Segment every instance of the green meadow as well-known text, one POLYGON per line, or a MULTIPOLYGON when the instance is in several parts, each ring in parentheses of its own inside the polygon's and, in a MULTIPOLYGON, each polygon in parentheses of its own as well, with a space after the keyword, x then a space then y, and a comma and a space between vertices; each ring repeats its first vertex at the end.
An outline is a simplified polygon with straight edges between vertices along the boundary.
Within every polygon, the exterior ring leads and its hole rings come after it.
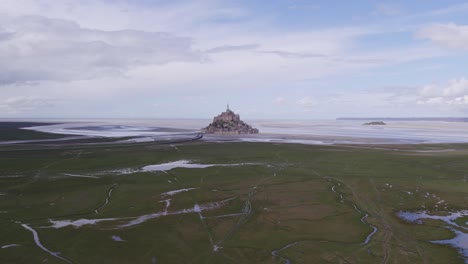
POLYGON ((276 263, 465 263, 457 250, 449 246, 430 243, 431 240, 449 239, 455 235, 440 221, 432 220, 420 224, 408 223, 395 216, 398 211, 427 210, 436 214, 468 209, 468 145, 354 145, 332 146, 256 143, 211 143, 199 142, 178 144, 77 145, 61 146, 20 145, 0 146, 0 246, 18 244, 0 250, 0 263, 276 263), (143 166, 172 162, 186 159, 195 164, 223 164, 204 168, 177 168, 166 171, 142 171, 143 166), (54 228, 51 221, 75 221, 81 219, 90 220, 87 225, 54 228), (41 245, 54 254, 49 253, 36 244, 32 232, 22 225, 27 225, 36 231, 41 245), (169 195, 165 192, 194 188, 169 195), (137 219, 141 223, 128 224, 137 219), (371 236, 375 226, 377 232, 371 236))

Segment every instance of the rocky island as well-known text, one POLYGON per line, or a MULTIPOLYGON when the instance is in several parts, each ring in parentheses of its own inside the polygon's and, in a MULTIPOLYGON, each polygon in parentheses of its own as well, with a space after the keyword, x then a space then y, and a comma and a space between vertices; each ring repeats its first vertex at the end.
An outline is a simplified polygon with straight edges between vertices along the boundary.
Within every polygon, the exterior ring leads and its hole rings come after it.
POLYGON ((381 121, 371 121, 373 122, 369 122, 362 124, 367 126, 380 125, 385 125, 387 124, 381 121))
POLYGON ((255 134, 259 133, 258 129, 252 127, 244 122, 240 120, 240 116, 229 109, 229 105, 228 104, 226 111, 215 117, 214 118, 212 123, 207 127, 202 129, 202 132, 212 134, 255 134))

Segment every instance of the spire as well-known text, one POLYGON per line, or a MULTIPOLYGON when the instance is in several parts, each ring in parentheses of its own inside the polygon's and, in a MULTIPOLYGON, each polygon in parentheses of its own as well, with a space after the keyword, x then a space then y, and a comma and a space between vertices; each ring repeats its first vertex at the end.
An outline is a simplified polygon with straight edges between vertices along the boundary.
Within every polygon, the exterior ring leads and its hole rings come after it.
POLYGON ((229 105, 229 103, 227 103, 227 111, 229 111, 230 110, 229 105))

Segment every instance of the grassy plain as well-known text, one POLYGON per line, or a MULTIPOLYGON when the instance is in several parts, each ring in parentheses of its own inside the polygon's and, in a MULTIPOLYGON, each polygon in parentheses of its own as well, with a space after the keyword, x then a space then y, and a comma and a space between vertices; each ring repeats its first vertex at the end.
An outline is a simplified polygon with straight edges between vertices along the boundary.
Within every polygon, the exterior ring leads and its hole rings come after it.
POLYGON ((44 247, 76 263, 288 263, 410 263, 464 263, 456 250, 448 246, 431 244, 428 240, 447 239, 453 236, 439 221, 430 221, 423 225, 405 223, 395 216, 396 211, 425 209, 436 211, 468 209, 468 145, 342 146, 323 146, 258 143, 216 143, 195 142, 169 145, 148 144, 44 147, 32 145, 0 147, 0 246, 14 244, 21 246, 0 249, 0 263, 65 263, 42 250, 35 244, 32 233, 20 225, 27 224, 36 230, 44 247), (195 205, 224 200, 234 197, 216 210, 161 216, 131 227, 119 228, 111 221, 78 227, 50 228, 50 220, 67 220, 133 217, 165 211, 165 199, 171 199, 170 212, 191 208, 195 205), (190 160, 195 163, 212 164, 245 164, 237 166, 216 166, 200 169, 177 168, 166 172, 137 172, 130 174, 120 174, 114 171, 124 169, 138 169, 147 165, 169 162, 178 160, 190 160), (379 229, 367 245, 364 242, 373 229, 360 220, 364 215, 353 207, 369 215, 365 221, 379 229), (164 198, 161 193, 185 188, 199 188, 164 198), (94 178, 67 176, 66 174, 98 177, 94 178), (113 241, 112 236, 119 236, 124 242, 113 241), (105 203, 112 188, 109 203, 105 203))

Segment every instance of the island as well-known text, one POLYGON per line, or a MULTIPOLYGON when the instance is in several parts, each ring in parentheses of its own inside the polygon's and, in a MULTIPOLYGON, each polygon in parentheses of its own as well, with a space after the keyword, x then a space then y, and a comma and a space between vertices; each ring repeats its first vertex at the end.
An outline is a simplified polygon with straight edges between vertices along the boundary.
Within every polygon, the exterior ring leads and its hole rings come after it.
POLYGON ((232 110, 231 111, 228 104, 226 111, 217 116, 213 118, 213 122, 206 127, 202 129, 202 132, 209 134, 258 134, 259 130, 250 126, 244 122, 240 120, 239 114, 235 114, 232 110))
POLYGON ((385 125, 387 124, 382 121, 371 121, 373 122, 369 122, 362 124, 365 125, 385 125))

